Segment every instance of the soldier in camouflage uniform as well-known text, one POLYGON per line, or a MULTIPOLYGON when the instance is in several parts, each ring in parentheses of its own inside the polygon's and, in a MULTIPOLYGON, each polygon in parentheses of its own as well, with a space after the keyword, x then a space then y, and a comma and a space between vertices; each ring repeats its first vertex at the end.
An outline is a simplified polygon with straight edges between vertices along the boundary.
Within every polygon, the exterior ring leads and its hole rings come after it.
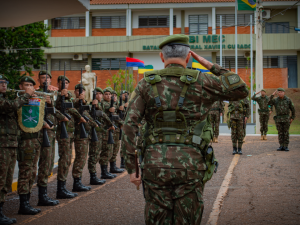
POLYGON ((4 203, 6 199, 6 194, 10 191, 13 179, 14 170, 16 162, 17 157, 18 137, 20 135, 20 131, 17 122, 17 110, 23 105, 27 103, 30 97, 34 92, 34 88, 26 88, 25 91, 26 93, 15 99, 15 93, 7 93, 7 88, 8 80, 6 76, 0 74, 0 135, 0 158, 1 162, 0 173, 0 224, 11 224, 16 223, 16 218, 9 218, 4 215, 2 210, 4 203), (8 97, 12 96, 12 98, 8 97))
POLYGON ((209 113, 210 117, 210 118, 214 132, 214 135, 213 142, 218 143, 219 129, 220 120, 220 116, 222 116, 224 112, 224 106, 225 106, 224 102, 220 101, 216 101, 212 106, 212 107, 209 113))
MULTIPOLYGON (((128 104, 128 91, 124 90, 122 90, 121 93, 122 100, 124 108, 125 109, 119 111, 122 111, 123 117, 123 121, 125 120, 128 104), (127 102, 125 104, 125 102, 127 98, 127 102)), ((121 160, 120 167, 121 168, 125 168, 125 163, 124 158, 123 151, 120 151, 121 160)))
POLYGON ((250 115, 250 108, 251 110, 250 102, 247 96, 243 101, 244 103, 244 110, 245 120, 243 128, 244 130, 244 134, 243 143, 245 143, 246 131, 247 121, 250 115))
MULTIPOLYGON (((83 168, 84 168, 87 158, 90 139, 90 136, 88 135, 87 138, 81 138, 80 135, 81 130, 80 129, 80 124, 79 126, 80 121, 75 120, 75 131, 74 135, 75 151, 75 160, 74 160, 72 173, 74 181, 72 191, 75 192, 89 191, 92 188, 89 186, 84 186, 81 181, 83 168)), ((80 113, 80 107, 79 100, 82 100, 82 104, 86 106, 87 102, 84 98, 85 98, 85 93, 86 89, 83 85, 83 90, 81 94, 79 94, 79 89, 81 84, 76 84, 75 89, 74 93, 76 97, 77 98, 73 100, 75 110, 76 108, 80 113)), ((88 111, 84 110, 86 111, 81 112, 85 117, 89 119, 87 123, 84 124, 85 130, 87 134, 91 133, 91 127, 98 127, 94 120, 90 115, 88 111)), ((94 102, 98 100, 93 100, 93 104, 94 102)))
POLYGON ((285 94, 285 90, 282 88, 278 88, 271 96, 270 98, 269 105, 275 107, 276 115, 274 118, 278 132, 278 138, 280 146, 277 150, 280 151, 289 151, 288 145, 289 143, 289 129, 290 125, 295 118, 295 108, 293 103, 290 98, 288 98, 285 94), (274 99, 274 96, 277 92, 279 97, 278 97, 274 99))
POLYGON ((267 90, 263 89, 261 91, 256 93, 252 96, 252 100, 257 102, 259 107, 258 111, 259 115, 260 124, 261 140, 267 140, 268 124, 269 116, 272 111, 271 112, 271 108, 268 107, 268 105, 270 98, 266 95, 266 91, 267 90), (257 97, 255 96, 261 93, 261 96, 257 97))
MULTIPOLYGON (((51 174, 53 169, 54 164, 55 152, 55 132, 58 121, 68 121, 68 119, 57 110, 56 110, 54 115, 49 113, 46 118, 51 121, 54 125, 54 127, 50 129, 47 129, 48 138, 51 145, 50 147, 42 147, 40 154, 39 163, 37 184, 39 189, 39 197, 38 206, 53 206, 58 204, 59 202, 58 200, 54 200, 48 197, 47 192, 47 188, 48 178, 51 174)), ((39 80, 40 86, 37 91, 44 92, 44 83, 47 82, 50 86, 52 75, 51 77, 51 73, 44 71, 39 71, 39 77, 38 82, 39 80), (47 80, 46 78, 47 75, 47 80)), ((54 107, 54 103, 52 99, 47 103, 47 107, 54 107)), ((49 90, 48 90, 48 92, 54 92, 49 90)))
MULTIPOLYGON (((96 142, 92 142, 90 141, 89 153, 88 164, 88 169, 90 173, 90 184, 93 185, 100 185, 105 183, 107 181, 99 179, 98 179, 96 175, 96 166, 97 162, 99 162, 100 158, 100 154, 102 147, 103 137, 103 133, 107 133, 105 127, 109 127, 114 130, 115 129, 112 123, 108 117, 104 112, 102 116, 97 118, 98 120, 102 125, 101 127, 97 127, 96 130, 98 141, 96 142)), ((96 94, 96 98, 98 102, 96 104, 96 110, 100 110, 103 111, 102 108, 101 103, 100 103, 102 99, 103 91, 101 88, 97 87, 95 88, 96 94)))
POLYGON ((205 181, 210 178, 212 161, 212 154, 208 161, 203 158, 214 152, 208 146, 212 138, 212 130, 207 119, 209 110, 214 102, 220 100, 238 100, 247 96, 248 92, 245 84, 238 75, 206 60, 190 50, 188 43, 188 36, 178 34, 167 37, 159 46, 162 50, 160 56, 166 69, 149 71, 144 74, 144 79, 140 81, 131 96, 124 126, 123 146, 125 154, 125 164, 130 177, 130 181, 139 187, 141 181, 141 176, 136 178, 135 152, 136 148, 135 140, 138 126, 144 116, 147 123, 145 138, 145 152, 141 167, 143 171, 143 181, 145 189, 145 220, 146 224, 200 224, 204 205, 202 196, 205 181), (185 69, 191 56, 215 75, 203 73, 195 70, 185 69), (206 173, 207 166, 205 164, 209 165, 208 169, 209 173, 206 173))
MULTIPOLYGON (((68 174, 69 168, 71 164, 72 154, 72 150, 74 139, 75 121, 86 122, 85 120, 74 107, 69 109, 67 109, 67 113, 71 116, 71 120, 65 124, 66 126, 68 137, 69 138, 61 139, 61 123, 59 123, 57 128, 56 137, 58 144, 59 160, 58 160, 57 183, 57 189, 56 198, 61 199, 73 198, 79 195, 71 192, 66 189, 66 181, 68 174)), ((61 108, 61 99, 63 94, 65 97, 65 102, 72 102, 72 94, 67 90, 69 85, 70 81, 66 76, 65 81, 65 89, 61 90, 63 76, 58 76, 58 84, 59 91, 56 102, 56 107, 59 111, 61 108)))

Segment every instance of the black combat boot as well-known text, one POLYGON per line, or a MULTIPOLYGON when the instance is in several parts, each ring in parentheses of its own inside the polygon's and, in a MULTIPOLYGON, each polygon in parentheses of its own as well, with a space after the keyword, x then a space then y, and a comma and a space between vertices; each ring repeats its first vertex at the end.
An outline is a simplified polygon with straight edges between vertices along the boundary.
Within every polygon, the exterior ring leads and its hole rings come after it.
POLYGON ((107 168, 109 166, 105 165, 101 165, 101 179, 112 179, 116 177, 117 176, 110 173, 108 173, 107 168))
POLYGON ((242 155, 242 149, 240 148, 238 148, 238 154, 241 155, 242 155))
POLYGON ((284 152, 285 151, 289 151, 289 149, 286 145, 286 147, 283 147, 284 152))
POLYGON ((54 206, 60 203, 58 202, 60 201, 52 199, 48 197, 47 192, 47 187, 44 187, 38 186, 39 191, 39 195, 38 206, 54 206))
POLYGON ((3 213, 3 208, 4 202, 1 202, 0 205, 0 225, 9 225, 17 222, 15 218, 10 218, 6 217, 3 213))
POLYGON ((37 208, 33 208, 30 204, 29 202, 30 202, 31 193, 28 193, 27 195, 27 199, 30 207, 38 211, 38 213, 41 212, 41 209, 37 208))
POLYGON ((285 147, 281 146, 276 150, 279 151, 283 151, 284 149, 283 148, 285 147))
POLYGON ((125 164, 124 157, 121 157, 121 161, 120 168, 125 168, 125 164))
POLYGON ((90 191, 91 189, 92 188, 88 186, 84 186, 81 182, 81 178, 74 178, 73 188, 72 190, 73 192, 77 192, 90 191))
POLYGON ((233 147, 233 154, 232 152, 233 155, 237 154, 237 148, 235 147, 233 147))
POLYGON ((101 185, 105 183, 106 181, 107 180, 102 180, 97 178, 96 173, 90 173, 90 184, 93 185, 101 185))
POLYGON ((112 162, 110 162, 110 173, 120 173, 124 172, 124 169, 121 169, 116 166, 116 161, 112 162))
POLYGON ((18 214, 25 215, 34 215, 40 212, 40 209, 36 209, 32 207, 29 203, 28 195, 26 194, 21 194, 20 196, 19 194, 20 202, 20 207, 18 213, 18 214))
POLYGON ((62 181, 58 180, 57 183, 57 189, 56 198, 59 199, 66 199, 73 198, 77 196, 79 195, 77 193, 73 193, 67 190, 65 186, 66 182, 67 181, 62 181))

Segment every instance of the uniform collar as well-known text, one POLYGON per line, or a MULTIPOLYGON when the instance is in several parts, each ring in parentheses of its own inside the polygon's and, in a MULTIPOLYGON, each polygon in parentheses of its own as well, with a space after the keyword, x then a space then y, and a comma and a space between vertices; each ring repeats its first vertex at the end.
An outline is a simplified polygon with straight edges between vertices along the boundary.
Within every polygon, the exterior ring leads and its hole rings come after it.
POLYGON ((173 63, 169 64, 165 67, 167 68, 176 67, 183 68, 185 67, 179 64, 173 63))

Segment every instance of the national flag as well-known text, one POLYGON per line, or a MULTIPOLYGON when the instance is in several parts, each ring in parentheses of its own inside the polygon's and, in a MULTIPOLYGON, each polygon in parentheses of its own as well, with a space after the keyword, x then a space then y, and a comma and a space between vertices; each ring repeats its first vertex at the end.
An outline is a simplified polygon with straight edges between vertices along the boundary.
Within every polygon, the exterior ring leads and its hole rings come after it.
POLYGON ((127 57, 126 58, 126 66, 129 67, 143 67, 143 68, 145 67, 144 62, 144 61, 138 59, 127 57))
POLYGON ((195 68, 200 71, 204 73, 213 74, 210 72, 211 71, 204 67, 204 66, 194 59, 193 58, 192 64, 192 68, 195 68))
POLYGON ((255 11, 256 9, 256 0, 237 0, 238 2, 238 10, 251 10, 255 11))
POLYGON ((144 67, 139 67, 138 69, 138 73, 141 74, 143 74, 148 71, 152 71, 153 70, 153 66, 151 65, 147 65, 143 68, 144 67))

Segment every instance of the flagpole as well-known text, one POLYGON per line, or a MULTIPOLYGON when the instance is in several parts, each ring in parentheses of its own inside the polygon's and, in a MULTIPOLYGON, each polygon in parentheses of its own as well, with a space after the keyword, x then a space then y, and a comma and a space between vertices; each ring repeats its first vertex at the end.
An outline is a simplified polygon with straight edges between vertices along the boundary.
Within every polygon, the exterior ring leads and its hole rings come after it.
MULTIPOLYGON (((222 54, 223 56, 222 51, 222 15, 220 15, 220 65, 222 68, 222 54)), ((223 123, 223 116, 221 116, 221 117, 220 120, 221 118, 221 123, 223 123)))
MULTIPOLYGON (((251 81, 251 97, 253 96, 253 48, 252 44, 253 42, 252 35, 253 37, 252 32, 253 32, 252 27, 252 15, 250 15, 250 65, 251 81)), ((251 123, 253 123, 253 100, 251 99, 251 123)))
POLYGON ((238 58, 237 53, 238 55, 237 48, 237 12, 238 4, 238 0, 236 0, 235 3, 235 73, 238 74, 238 58))

